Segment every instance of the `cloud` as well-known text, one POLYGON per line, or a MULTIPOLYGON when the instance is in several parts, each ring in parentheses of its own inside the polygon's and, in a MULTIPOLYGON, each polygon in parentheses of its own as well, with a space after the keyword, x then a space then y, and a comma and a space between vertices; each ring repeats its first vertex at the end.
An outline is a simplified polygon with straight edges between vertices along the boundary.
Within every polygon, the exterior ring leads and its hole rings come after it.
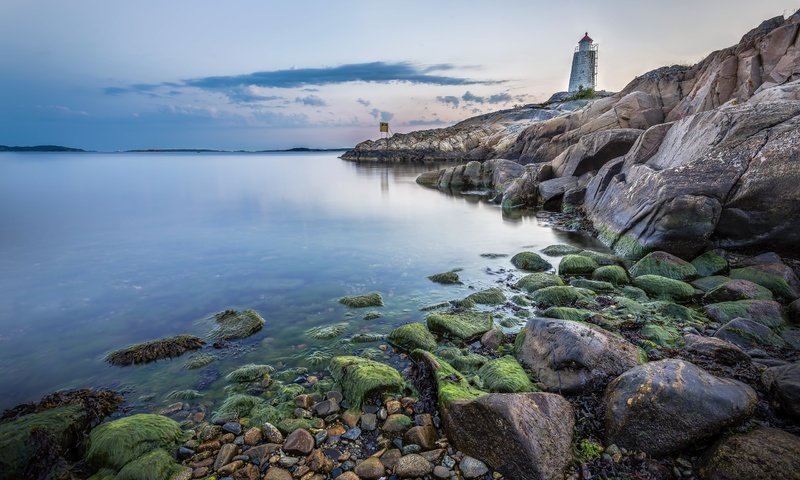
POLYGON ((89 116, 89 113, 83 110, 75 110, 63 105, 40 105, 35 108, 41 111, 45 111, 54 112, 60 115, 69 116, 81 116, 85 117, 89 116))
POLYGON ((438 102, 451 105, 456 109, 459 105, 460 101, 458 97, 454 96, 450 95, 452 96, 437 96, 436 99, 438 102))
POLYGON ((365 107, 369 107, 371 104, 371 102, 367 100, 360 98, 356 100, 358 101, 357 102, 365 107))
POLYGON ((387 122, 391 120, 394 116, 394 114, 390 112, 386 111, 382 111, 376 108, 374 108, 369 112, 371 116, 383 122, 387 122))
POLYGON ((225 92, 226 96, 232 101, 236 103, 244 103, 263 102, 279 100, 284 100, 284 97, 271 95, 264 95, 260 93, 254 87, 243 87, 229 90, 230 91, 225 92))
POLYGON ((484 97, 477 96, 468 91, 466 91, 462 97, 461 97, 463 101, 468 102, 480 103, 484 103, 485 99, 484 97))
POLYGON ((309 95, 305 97, 299 97, 295 98, 295 103, 301 103, 307 106, 326 106, 324 100, 317 96, 313 95, 309 95))
POLYGON ((497 94, 489 96, 488 102, 491 104, 506 103, 512 101, 512 96, 506 93, 500 93, 502 94, 497 94))

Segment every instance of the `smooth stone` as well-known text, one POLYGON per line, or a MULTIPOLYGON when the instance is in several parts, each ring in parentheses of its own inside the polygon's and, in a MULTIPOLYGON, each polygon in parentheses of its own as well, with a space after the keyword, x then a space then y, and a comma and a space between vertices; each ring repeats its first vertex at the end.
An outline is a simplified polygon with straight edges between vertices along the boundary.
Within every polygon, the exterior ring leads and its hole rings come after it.
POLYGON ((436 448, 436 442, 438 439, 438 434, 435 428, 431 426, 416 426, 409 429, 405 434, 403 438, 405 443, 419 445, 424 450, 430 450, 436 448))
POLYGON ((263 479, 264 480, 293 480, 292 474, 289 471, 279 467, 270 467, 267 471, 263 479))
POLYGON ((366 413, 361 415, 360 421, 362 430, 367 431, 374 431, 377 427, 377 416, 373 413, 366 413))
POLYGON ((226 422, 222 427, 223 431, 230 433, 234 435, 240 435, 242 431, 241 425, 237 422, 226 422))
POLYGON ((357 465, 354 470, 358 477, 365 480, 377 480, 384 476, 385 472, 385 468, 382 462, 378 458, 373 456, 374 457, 369 457, 357 465))
POLYGON ((471 479, 480 477, 488 473, 488 467, 481 461, 469 456, 464 456, 464 457, 459 464, 459 468, 466 479, 471 479))
POLYGON ((239 454, 240 450, 239 447, 233 444, 225 444, 221 446, 221 447, 214 462, 213 468, 215 471, 218 470, 232 461, 233 457, 239 454))
POLYGON ((434 466, 423 457, 417 454, 410 454, 399 458, 395 467, 395 474, 402 478, 409 478, 422 477, 431 473, 434 466))
POLYGON ((269 423, 264 423, 261 428, 262 430, 262 438, 269 443, 273 443, 278 444, 283 443, 284 438, 281 432, 273 425, 269 423))
POLYGON ((361 434, 362 433, 360 428, 356 427, 354 427, 341 436, 342 439, 353 441, 357 440, 358 438, 361 434))
POLYGON ((287 454, 308 455, 313 449, 315 445, 315 441, 312 435, 306 429, 298 429, 287 436, 283 445, 283 449, 287 454))
POLYGON ((760 480, 787 479, 800 479, 800 437, 774 428, 758 427, 751 431, 743 434, 736 434, 722 440, 708 450, 700 462, 699 475, 705 480, 730 480, 737 479, 760 480))

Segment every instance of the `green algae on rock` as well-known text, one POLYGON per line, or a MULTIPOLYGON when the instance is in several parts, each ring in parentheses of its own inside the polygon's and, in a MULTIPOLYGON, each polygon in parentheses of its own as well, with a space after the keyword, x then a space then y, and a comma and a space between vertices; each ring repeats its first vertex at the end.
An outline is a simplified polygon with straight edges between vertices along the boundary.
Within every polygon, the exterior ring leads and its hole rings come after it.
POLYGON ((612 293, 616 291, 614 285, 608 282, 596 280, 592 280, 584 278, 572 278, 570 281, 570 285, 575 287, 584 289, 591 290, 598 293, 612 293))
POLYGON ((728 268, 728 264, 727 260, 716 253, 712 251, 708 251, 693 259, 691 262, 700 277, 705 277, 723 274, 727 272, 728 268))
POLYGON ((556 245, 551 245, 543 249, 542 253, 549 256, 562 256, 570 254, 577 254, 583 250, 580 248, 562 244, 554 244, 556 245))
POLYGON ((747 280, 760 285, 768 289, 774 294, 776 298, 791 301, 800 296, 800 291, 798 291, 797 278, 791 269, 781 263, 772 263, 774 264, 755 265, 742 268, 738 268, 730 270, 730 277, 733 279, 740 279, 747 280))
POLYGON ((342 335, 348 327, 348 323, 342 322, 326 326, 319 326, 313 327, 305 331, 305 335, 311 338, 320 340, 321 339, 332 339, 342 335))
POLYGON ((524 251, 513 256, 510 261, 517 269, 535 272, 539 272, 548 270, 552 268, 552 265, 534 252, 524 251))
POLYGON ((217 324, 214 329, 210 334, 210 338, 221 340, 232 340, 245 338, 261 330, 265 323, 264 319, 254 310, 248 309, 241 312, 229 309, 218 313, 213 316, 217 324))
POLYGON ((628 275, 623 267, 616 265, 608 265, 604 266, 601 266, 592 272, 592 279, 600 281, 604 281, 616 285, 624 285, 630 283, 628 275))
POLYGON ((489 359, 482 355, 471 352, 468 348, 462 349, 451 346, 437 348, 433 353, 439 358, 443 359, 462 373, 467 374, 472 374, 477 372, 489 359))
POLYGON ((524 370, 517 360, 510 356, 506 356, 495 359, 489 361, 480 368, 477 373, 481 379, 485 388, 490 392, 509 393, 529 392, 537 390, 524 370))
POLYGON ((113 365, 125 366, 135 364, 140 364, 152 362, 158 360, 179 356, 188 351, 200 348, 206 343, 198 337, 189 335, 179 335, 177 336, 149 341, 137 344, 112 352, 106 356, 106 360, 113 365))
POLYGON ((539 273, 532 273, 524 276, 517 282, 515 286, 530 293, 542 288, 553 286, 563 286, 564 284, 563 280, 558 275, 547 273, 537 272, 539 273))
POLYGON ((682 281, 656 275, 647 274, 633 278, 633 285, 641 289, 654 298, 661 299, 679 301, 687 301, 691 299, 695 292, 693 287, 689 284, 682 281))
POLYGON ((424 365, 425 374, 430 375, 429 379, 436 391, 437 402, 440 407, 447 407, 451 402, 458 401, 466 401, 473 400, 487 394, 487 393, 472 386, 466 378, 457 370, 445 361, 426 351, 420 350, 416 350, 411 353, 412 359, 419 364, 424 365))
POLYGON ((570 286, 555 286, 551 287, 546 287, 533 292, 532 297, 533 302, 540 306, 545 308, 555 306, 568 306, 585 303, 593 303, 593 299, 594 293, 588 290, 577 288, 570 286))
POLYGON ((359 409, 365 400, 371 396, 383 393, 399 393, 404 387, 404 382, 398 371, 389 365, 359 357, 349 356, 333 357, 330 363, 329 369, 337 382, 342 388, 343 394, 351 409, 359 409))
POLYGON ((457 272, 455 271, 450 271, 432 275, 427 277, 427 278, 433 282, 443 284, 458 284, 462 283, 457 272))
POLYGON ((495 287, 476 292, 468 296, 465 300, 471 301, 476 304, 491 305, 498 305, 503 303, 507 300, 504 294, 499 288, 495 287))
POLYGON ((636 277, 647 275, 656 275, 676 280, 685 281, 692 280, 698 276, 698 272, 692 264, 666 252, 658 251, 650 253, 641 259, 629 269, 631 276, 636 277))
POLYGON ((239 383, 248 383, 267 380, 267 383, 272 382, 269 376, 274 370, 274 368, 268 365, 256 364, 246 364, 228 373, 225 378, 229 381, 239 383))
POLYGON ((163 449, 157 449, 142 456, 126 464, 115 476, 113 480, 149 480, 158 479, 171 480, 176 478, 181 474, 187 471, 191 473, 190 469, 177 463, 175 459, 163 449))
POLYGON ((558 271, 559 275, 590 275, 595 269, 599 268, 598 263, 593 259, 589 257, 580 255, 565 255, 561 260, 559 264, 558 271))
POLYGON ((235 394, 226 398, 214 412, 211 417, 211 422, 215 423, 231 421, 250 416, 251 412, 255 407, 263 405, 265 400, 261 398, 245 394, 235 394))
POLYGON ((429 351, 433 351, 437 346, 435 337, 422 323, 410 323, 396 328, 388 335, 387 339, 391 344, 407 351, 412 351, 416 349, 420 349, 429 351))
POLYGON ((184 368, 189 369, 197 369, 202 368, 214 362, 218 358, 215 356, 210 354, 200 353, 190 357, 184 365, 184 368))
POLYGON ((177 422, 166 417, 152 414, 136 414, 105 423, 92 430, 89 439, 89 445, 86 456, 88 464, 96 468, 104 468, 119 471, 129 463, 154 450, 161 449, 172 451, 178 447, 184 439, 184 434, 177 422))
POLYGON ((703 298, 703 303, 716 303, 729 301, 746 300, 750 299, 761 300, 772 300, 773 296, 770 290, 762 286, 747 280, 740 279, 736 279, 717 286, 707 291, 703 298))
POLYGON ((364 316, 363 319, 368 321, 377 319, 382 317, 382 313, 375 311, 369 311, 371 312, 367 312, 364 316))
POLYGON ((651 341, 657 345, 663 347, 673 347, 681 343, 681 334, 674 326, 668 325, 661 325, 654 323, 649 323, 640 330, 640 335, 646 339, 651 341))
POLYGON ((707 277, 703 277, 690 282, 692 286, 704 292, 706 292, 721 285, 730 281, 731 279, 726 276, 711 276, 707 277))
POLYGON ((583 250, 576 255, 578 255, 590 258, 596 262, 599 266, 618 265, 623 263, 621 259, 614 255, 597 252, 590 250, 583 250))
POLYGON ((786 322, 783 317, 780 304, 774 301, 768 300, 738 300, 740 301, 723 302, 706 305, 705 310, 709 318, 717 322, 724 324, 736 318, 751 320, 771 328, 780 327, 784 326, 786 322))
POLYGON ((347 296, 339 299, 339 303, 352 308, 380 307, 384 306, 383 298, 379 292, 373 292, 368 294, 356 296, 347 296))
POLYGON ((569 307, 550 307, 540 314, 542 317, 576 321, 586 321, 599 313, 585 309, 580 309, 569 307))
POLYGON ((426 316, 426 323, 429 330, 433 332, 448 338, 467 342, 475 339, 492 328, 493 324, 493 319, 489 313, 475 312, 465 312, 452 314, 438 313, 433 313, 426 316))
POLYGON ((383 334, 373 333, 358 333, 349 338, 350 342, 355 343, 368 343, 380 341, 384 340, 385 336, 383 334))
POLYGON ((187 389, 185 390, 176 390, 169 392, 166 396, 167 399, 172 400, 186 401, 190 400, 194 400, 200 398, 205 395, 196 390, 192 389, 187 389))

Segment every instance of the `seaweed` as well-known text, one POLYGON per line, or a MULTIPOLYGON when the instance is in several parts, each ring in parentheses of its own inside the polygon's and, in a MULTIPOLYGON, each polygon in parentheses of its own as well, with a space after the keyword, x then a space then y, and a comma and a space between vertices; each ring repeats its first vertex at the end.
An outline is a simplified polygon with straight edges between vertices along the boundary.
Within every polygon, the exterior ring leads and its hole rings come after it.
POLYGON ((160 448, 170 451, 176 449, 184 439, 184 435, 178 423, 166 417, 152 414, 138 414, 125 417, 100 425, 91 432, 89 439, 89 447, 86 455, 87 463, 96 468, 108 468, 118 471, 130 462, 142 456, 147 453, 160 448))
POLYGON ((381 294, 377 292, 373 292, 365 295, 343 297, 339 299, 340 303, 349 307, 354 308, 377 307, 385 306, 381 294))
POLYGON ((510 261, 517 269, 535 272, 547 271, 551 269, 552 265, 537 254, 533 252, 525 251, 526 252, 521 252, 513 256, 510 261))
POLYGON ((240 312, 230 309, 218 313, 213 316, 217 324, 214 329, 210 334, 211 338, 219 340, 231 340, 245 338, 257 332, 262 329, 265 323, 264 319, 254 310, 250 309, 240 312))
POLYGON ((139 343, 113 352, 107 355, 106 360, 113 365, 124 366, 135 364, 140 364, 152 362, 157 360, 179 356, 188 351, 201 348, 205 343, 201 338, 189 335, 178 335, 176 336, 139 343))
POLYGON ((399 393, 404 388, 404 381, 397 370, 388 365, 363 358, 351 356, 343 356, 341 357, 334 357, 331 361, 329 368, 336 381, 341 385, 344 396, 352 409, 359 409, 364 401, 370 396, 382 393, 399 393))

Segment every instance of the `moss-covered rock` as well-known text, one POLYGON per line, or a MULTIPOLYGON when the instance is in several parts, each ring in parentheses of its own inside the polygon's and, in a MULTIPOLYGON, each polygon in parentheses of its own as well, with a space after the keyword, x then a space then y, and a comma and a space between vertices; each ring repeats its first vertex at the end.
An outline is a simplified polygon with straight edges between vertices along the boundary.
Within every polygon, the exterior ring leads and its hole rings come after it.
POLYGON ((341 386, 344 397, 348 401, 350 408, 359 409, 365 400, 371 396, 386 393, 400 393, 404 386, 404 381, 397 370, 388 365, 359 357, 346 356, 332 358, 329 368, 333 376, 341 386))
POLYGON ((624 268, 617 265, 609 265, 605 266, 602 266, 593 271, 592 275, 592 279, 602 281, 608 282, 615 285, 624 285, 629 283, 629 278, 627 273, 624 268))
POLYGON ((377 319, 382 317, 382 313, 375 311, 371 311, 366 313, 363 317, 363 319, 368 321, 377 319))
POLYGON ((432 332, 451 339, 468 342, 477 339, 484 333, 491 329, 493 325, 493 321, 490 313, 474 312, 465 312, 456 314, 433 313, 426 316, 426 322, 428 329, 432 332))
POLYGON ((517 254, 512 257, 511 260, 512 265, 521 270, 536 272, 540 272, 548 270, 552 268, 552 265, 537 254, 533 252, 525 251, 517 254))
POLYGON ((412 351, 416 349, 420 349, 429 351, 433 351, 437 345, 434 335, 421 323, 410 323, 396 328, 389 334, 387 340, 392 344, 407 351, 412 351))
POLYGON ((571 306, 577 304, 593 303, 593 293, 587 290, 568 286, 554 286, 540 289, 532 293, 532 300, 539 306, 545 308, 555 306, 571 306))
POLYGON ((355 343, 368 343, 382 341, 385 339, 385 335, 377 333, 358 333, 349 338, 350 342, 355 343))
POLYGON ((599 268, 598 263, 593 259, 589 257, 580 255, 566 255, 561 260, 559 264, 558 271, 559 275, 590 275, 595 269, 599 268))
POLYGON ((462 283, 457 272, 455 271, 450 271, 432 275, 427 277, 427 278, 433 282, 443 284, 458 284, 462 283))
POLYGON ((436 356, 443 359, 462 373, 467 374, 473 374, 489 360, 487 357, 472 352, 468 349, 460 349, 456 347, 440 347, 433 352, 436 356))
POLYGON ((576 255, 578 255, 590 258, 596 262, 599 266, 618 265, 622 265, 624 262, 618 257, 614 255, 592 251, 593 250, 583 250, 576 255))
POLYGON ((729 281, 710 290, 703 296, 703 303, 715 303, 731 301, 754 299, 759 300, 772 300, 773 297, 771 291, 766 288, 747 280, 738 279, 729 281))
POLYGON ((484 388, 491 392, 510 393, 514 393, 536 391, 536 389, 526 373, 517 360, 510 356, 500 357, 489 361, 478 370, 478 374, 483 384, 484 388))
POLYGON ((597 315, 597 312, 585 309, 580 309, 569 307, 550 307, 540 314, 541 316, 547 318, 553 318, 576 321, 585 321, 594 316, 597 315))
POLYGON ((16 479, 27 478, 71 478, 67 471, 72 463, 82 460, 84 439, 91 429, 115 409, 122 400, 121 396, 112 391, 83 389, 50 394, 37 403, 22 404, 3 412, 0 418, 0 478, 16 479))
POLYGON ((231 382, 242 383, 248 383, 266 380, 268 384, 271 381, 269 376, 274 370, 274 368, 268 365, 256 364, 247 364, 234 370, 227 375, 226 374, 226 379, 231 382))
POLYGON ((681 281, 687 281, 697 277, 698 273, 692 264, 666 252, 658 251, 650 253, 641 259, 629 269, 631 276, 636 277, 647 275, 655 275, 681 281))
POLYGON ((384 306, 384 303, 381 294, 377 292, 373 292, 365 295, 343 297, 339 299, 340 303, 352 308, 379 307, 384 306))
POLYGON ((434 385, 439 407, 445 407, 455 401, 467 401, 479 398, 488 393, 473 387, 465 377, 457 370, 445 361, 428 352, 421 350, 415 350, 411 355, 415 361, 424 366, 423 371, 431 378, 427 379, 434 385))
POLYGON ((322 419, 318 418, 309 419, 307 418, 286 418, 275 424, 275 425, 282 434, 287 435, 299 429, 311 430, 314 429, 319 429, 324 427, 324 423, 322 419))
POLYGON ((475 304, 492 305, 498 305, 503 303, 507 300, 504 294, 499 288, 494 287, 470 294, 466 299, 475 303, 475 304))
POLYGON ((234 310, 226 310, 214 315, 216 326, 209 336, 214 339, 231 340, 245 338, 261 330, 266 322, 255 310, 249 309, 241 312, 234 310))
POLYGON ((772 328, 781 327, 785 325, 785 321, 780 306, 777 302, 768 300, 738 300, 740 301, 724 302, 706 305, 704 308, 708 317, 719 323, 723 324, 737 318, 747 319, 772 328))
POLYGON ((712 251, 707 251, 691 261, 698 275, 705 277, 725 274, 728 269, 728 264, 727 260, 716 253, 712 251))
POLYGON ((528 299, 523 295, 513 295, 510 300, 513 304, 523 307, 527 307, 531 305, 531 303, 529 299, 528 299))
POLYGON ((691 285, 700 290, 706 292, 730 281, 731 279, 725 276, 711 276, 707 277, 703 277, 695 280, 691 282, 691 285))
POLYGON ((521 289, 530 293, 542 288, 553 286, 563 286, 564 284, 563 280, 558 275, 547 273, 538 272, 536 273, 529 274, 523 277, 516 283, 515 287, 521 289))
POLYGON ((174 479, 187 470, 191 470, 177 463, 171 455, 162 449, 157 449, 142 456, 130 462, 124 466, 114 478, 114 480, 147 480, 160 479, 169 480, 174 479))
POLYGON ((123 366, 127 365, 148 363, 154 361, 167 358, 177 357, 188 351, 200 348, 206 343, 198 337, 190 335, 179 335, 171 337, 139 343, 113 352, 107 355, 106 359, 110 364, 123 366))
POLYGON ((789 301, 796 299, 800 294, 797 277, 791 269, 782 263, 774 263, 770 264, 756 265, 747 267, 734 269, 730 270, 730 277, 734 279, 740 279, 747 280, 760 285, 770 290, 776 298, 789 301))
POLYGON ((226 398, 223 402, 211 416, 212 423, 221 423, 238 420, 238 419, 250 417, 253 409, 264 404, 265 400, 261 398, 244 394, 235 394, 226 398))
POLYGON ((694 288, 689 284, 682 281, 657 275, 648 275, 637 276, 633 280, 634 286, 640 288, 653 298, 659 299, 679 301, 687 301, 691 299, 695 292, 694 288))
POLYGON ((570 254, 577 254, 583 250, 580 248, 562 244, 554 244, 556 245, 551 245, 543 249, 542 253, 549 256, 562 256, 570 254))
POLYGON ((166 417, 152 414, 138 414, 122 418, 100 425, 91 432, 86 457, 88 463, 95 468, 105 468, 119 471, 130 462, 137 459, 150 452, 160 449, 171 451, 175 450, 184 440, 184 435, 178 423, 166 417))
POLYGON ((635 301, 641 302, 649 300, 649 297, 645 291, 640 288, 628 285, 620 287, 620 292, 626 297, 635 301))
POLYGON ((680 343, 681 343, 681 336, 679 331, 672 325, 664 325, 653 323, 649 323, 643 327, 640 331, 641 336, 648 340, 649 340, 662 347, 673 347, 680 343))
POLYGON ((592 280, 583 278, 574 278, 570 280, 570 285, 575 287, 584 289, 591 290, 598 293, 610 293, 615 291, 614 285, 608 282, 596 280, 592 280))

